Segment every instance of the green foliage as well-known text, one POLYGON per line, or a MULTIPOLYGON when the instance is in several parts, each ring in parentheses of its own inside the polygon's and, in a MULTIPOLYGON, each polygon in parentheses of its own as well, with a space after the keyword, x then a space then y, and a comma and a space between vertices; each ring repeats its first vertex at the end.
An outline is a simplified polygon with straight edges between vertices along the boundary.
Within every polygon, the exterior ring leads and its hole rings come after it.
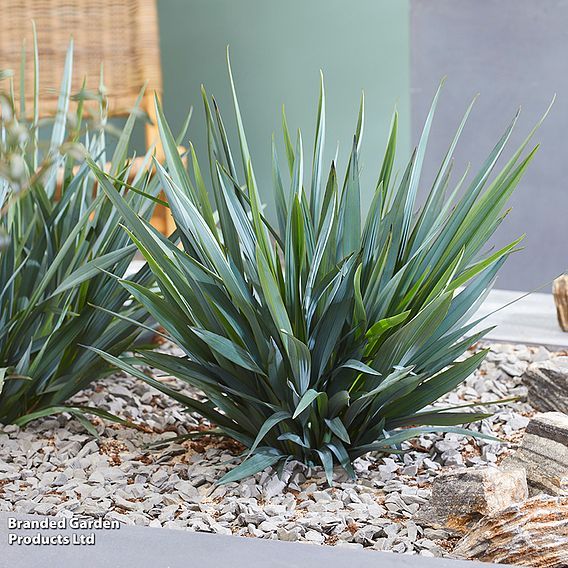
POLYGON ((485 351, 462 357, 486 332, 472 333, 471 317, 490 289, 502 264, 521 239, 495 252, 484 252, 484 247, 504 217, 503 209, 537 148, 522 157, 532 133, 502 168, 489 180, 514 126, 516 116, 467 187, 464 176, 456 184, 451 181, 452 155, 472 106, 466 112, 422 207, 417 207, 416 199, 428 136, 439 94, 435 97, 417 148, 401 175, 394 175, 398 118, 395 112, 371 207, 365 219, 361 216, 359 159, 364 117, 362 103, 344 176, 340 180, 335 159, 324 171, 325 109, 323 78, 318 106, 311 174, 306 182, 301 135, 293 145, 284 114, 283 129, 287 167, 281 168, 273 141, 273 186, 277 215, 277 226, 265 218, 231 75, 242 168, 236 166, 217 105, 203 93, 208 138, 213 204, 209 199, 196 156, 192 151, 192 175, 184 168, 158 102, 157 111, 160 131, 167 158, 167 168, 157 168, 177 226, 181 248, 159 235, 131 209, 99 169, 97 175, 110 200, 123 215, 130 234, 155 275, 160 290, 129 282, 122 283, 186 353, 183 357, 154 352, 140 352, 135 359, 122 359, 101 353, 104 358, 186 405, 248 448, 247 458, 221 480, 230 482, 292 458, 323 466, 331 483, 334 463, 353 475, 352 460, 370 451, 397 452, 402 442, 428 430, 476 434, 459 426, 487 416, 430 405, 462 382, 483 361, 485 351), (140 365, 154 367, 203 391, 205 400, 188 398, 138 369, 140 365))
MULTIPOLYGON (((108 373, 112 368, 84 346, 94 346, 117 355, 130 348, 140 332, 146 313, 115 278, 124 276, 137 249, 120 226, 120 215, 104 196, 85 160, 87 150, 101 167, 107 162, 107 141, 106 101, 99 93, 71 96, 72 44, 68 51, 56 115, 50 120, 39 120, 37 45, 35 51, 34 106, 27 114, 23 96, 19 106, 14 99, 11 73, 1 74, 9 85, 2 95, 2 118, 0 126, 0 230, 4 237, 0 257, 0 423, 25 423, 35 417, 62 411, 64 402, 91 381, 108 373), (96 107, 93 113, 87 113, 87 105, 96 107), (63 177, 59 190, 57 176, 63 177)), ((133 112, 118 140, 111 161, 110 174, 123 180, 128 178, 127 148, 135 119, 133 112)), ((139 215, 149 219, 154 203, 138 193, 121 190, 125 200, 139 215)), ((150 182, 147 167, 141 167, 133 183, 148 193, 156 193, 158 181, 150 182)), ((131 278, 133 283, 149 285, 153 277, 146 267, 131 278)), ((84 409, 74 408, 80 416, 84 409)), ((23 78, 19 88, 24 92, 23 78)))

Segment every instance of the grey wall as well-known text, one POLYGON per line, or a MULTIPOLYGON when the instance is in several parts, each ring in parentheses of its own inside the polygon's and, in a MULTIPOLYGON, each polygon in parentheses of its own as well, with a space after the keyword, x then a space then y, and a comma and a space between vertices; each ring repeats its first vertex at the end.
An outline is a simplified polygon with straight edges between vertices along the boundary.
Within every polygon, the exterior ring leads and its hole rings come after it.
POLYGON ((352 2, 339 0, 158 0, 165 111, 173 126, 181 125, 190 106, 194 105, 194 115, 189 133, 206 170, 205 130, 200 91, 201 82, 217 98, 230 131, 234 138, 234 125, 225 58, 225 46, 230 43, 232 65, 256 173, 264 199, 271 206, 270 142, 273 131, 280 141, 280 106, 285 102, 289 125, 293 131, 301 126, 307 163, 311 163, 320 67, 325 72, 327 104, 328 160, 334 155, 337 140, 341 141, 340 167, 344 169, 355 126, 361 89, 366 90, 366 124, 362 160, 367 202, 373 188, 373 178, 378 174, 392 111, 396 103, 401 113, 400 139, 402 154, 407 158, 410 136, 408 0, 359 0, 352 2))
POLYGON ((497 287, 527 291, 546 282, 568 267, 568 182, 566 172, 568 155, 568 0, 411 0, 411 95, 413 119, 412 138, 417 139, 430 102, 432 90, 443 75, 448 76, 432 133, 425 182, 432 181, 434 162, 441 159, 465 108, 475 93, 481 93, 457 154, 457 171, 462 173, 467 161, 478 167, 511 119, 517 107, 522 104, 522 112, 511 147, 520 142, 547 107, 553 95, 557 93, 556 104, 535 139, 543 144, 511 201, 513 210, 503 223, 495 240, 496 244, 503 244, 526 232, 525 250, 512 256, 503 270, 497 287))

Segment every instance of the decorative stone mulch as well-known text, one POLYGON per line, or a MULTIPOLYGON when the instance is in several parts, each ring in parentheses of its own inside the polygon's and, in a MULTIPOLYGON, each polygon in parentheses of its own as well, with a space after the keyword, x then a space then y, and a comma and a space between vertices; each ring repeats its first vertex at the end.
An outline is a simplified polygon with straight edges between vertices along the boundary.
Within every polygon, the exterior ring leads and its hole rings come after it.
POLYGON ((469 427, 497 435, 508 442, 503 444, 470 439, 453 434, 424 436, 408 444, 410 451, 403 456, 382 457, 369 456, 354 463, 358 478, 354 482, 337 472, 333 488, 328 488, 321 469, 309 470, 296 463, 288 464, 281 480, 270 470, 238 483, 218 487, 214 483, 238 461, 242 447, 227 438, 207 437, 151 449, 147 445, 206 426, 198 418, 185 412, 182 407, 129 376, 117 375, 76 396, 75 402, 97 406, 142 425, 139 430, 93 419, 100 437, 95 440, 78 421, 67 414, 38 420, 22 430, 15 426, 5 426, 0 437, 0 511, 54 515, 103 517, 129 524, 156 526, 255 537, 436 556, 448 555, 456 542, 445 530, 429 528, 412 519, 429 500, 431 480, 451 467, 497 464, 516 447, 534 410, 522 399, 527 395, 520 377, 530 362, 548 359, 551 355, 543 347, 493 345, 485 363, 459 389, 444 398, 442 405, 520 397, 520 401, 490 406, 493 416, 469 427))

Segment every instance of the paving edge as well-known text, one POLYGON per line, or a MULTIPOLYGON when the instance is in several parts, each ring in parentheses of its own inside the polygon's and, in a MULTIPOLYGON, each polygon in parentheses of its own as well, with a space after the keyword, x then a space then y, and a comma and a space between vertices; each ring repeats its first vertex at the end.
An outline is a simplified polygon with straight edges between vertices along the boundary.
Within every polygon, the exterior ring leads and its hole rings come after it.
POLYGON ((39 520, 47 518, 39 515, 20 515, 1 512, 0 517, 0 557, 2 566, 17 566, 21 568, 58 568, 84 565, 93 568, 215 568, 226 566, 233 568, 343 568, 350 563, 356 563, 357 568, 462 568, 488 567, 488 564, 442 558, 432 558, 375 551, 358 550, 301 543, 289 543, 280 541, 200 533, 183 530, 130 526, 122 525, 119 529, 77 530, 69 528, 30 530, 8 528, 8 519, 39 520), (95 534, 95 543, 91 545, 38 545, 8 544, 9 534, 33 536, 39 534, 46 536, 60 535, 65 536, 95 534))

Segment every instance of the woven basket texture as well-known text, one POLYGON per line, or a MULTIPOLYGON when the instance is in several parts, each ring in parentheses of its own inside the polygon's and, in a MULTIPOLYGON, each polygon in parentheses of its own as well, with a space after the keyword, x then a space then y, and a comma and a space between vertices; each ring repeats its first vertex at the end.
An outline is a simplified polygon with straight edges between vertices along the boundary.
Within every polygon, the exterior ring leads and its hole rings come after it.
MULTIPOLYGON (((104 83, 110 106, 110 114, 119 115, 128 112, 132 107, 140 88, 148 81, 147 93, 161 92, 161 82, 157 12, 155 0, 27 0, 0 0, 0 69, 13 69, 17 78, 19 73, 23 41, 26 54, 26 79, 27 109, 33 104, 32 20, 37 28, 40 69, 40 112, 42 116, 51 114, 56 110, 57 96, 67 49, 71 36, 74 41, 73 92, 78 92, 85 77, 88 90, 97 91, 100 80, 101 64, 103 65, 104 83)), ((19 85, 16 79, 14 88, 17 94, 19 85)))

